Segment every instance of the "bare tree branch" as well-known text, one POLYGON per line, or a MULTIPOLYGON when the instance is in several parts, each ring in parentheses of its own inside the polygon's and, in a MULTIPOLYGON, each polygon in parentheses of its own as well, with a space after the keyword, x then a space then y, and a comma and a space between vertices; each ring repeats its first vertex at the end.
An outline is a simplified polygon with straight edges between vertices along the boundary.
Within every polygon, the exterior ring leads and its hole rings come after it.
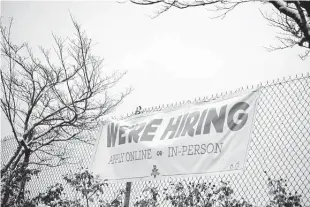
POLYGON ((284 36, 279 36, 275 37, 280 41, 280 45, 276 46, 271 46, 267 49, 271 51, 288 48, 295 46, 298 46, 305 49, 305 53, 298 55, 303 59, 308 56, 310 48, 310 1, 295 1, 279 0, 267 1, 245 0, 130 0, 132 3, 145 6, 158 5, 157 12, 154 17, 160 15, 173 7, 179 9, 183 9, 191 7, 202 6, 206 7, 210 11, 215 12, 215 18, 223 18, 238 6, 245 3, 254 2, 261 2, 271 4, 275 9, 271 15, 263 14, 263 17, 269 21, 271 25, 280 29, 284 34, 284 36))
MULTIPOLYGON (((113 111, 132 90, 127 90, 116 97, 109 93, 109 89, 116 85, 125 74, 124 72, 117 72, 105 76, 102 71, 103 67, 103 59, 92 54, 92 41, 81 28, 79 24, 71 17, 76 35, 72 38, 61 38, 52 33, 55 45, 53 51, 57 58, 57 62, 51 59, 51 51, 40 47, 44 60, 37 59, 30 46, 26 44, 16 45, 10 39, 12 20, 7 28, 1 23, 0 27, 2 39, 1 46, 1 55, 7 61, 2 66, 0 74, 3 95, 1 99, 1 107, 11 127, 17 146, 16 150, 10 159, 3 166, 1 170, 1 177, 6 187, 16 181, 15 176, 21 175, 26 178, 20 182, 18 199, 23 199, 25 184, 29 166, 57 166, 67 162, 69 150, 66 146, 72 141, 79 141, 85 143, 91 143, 91 138, 83 136, 84 132, 96 130, 100 123, 99 118, 113 111)), ((5 193, 4 203, 9 202, 10 194, 5 193)))

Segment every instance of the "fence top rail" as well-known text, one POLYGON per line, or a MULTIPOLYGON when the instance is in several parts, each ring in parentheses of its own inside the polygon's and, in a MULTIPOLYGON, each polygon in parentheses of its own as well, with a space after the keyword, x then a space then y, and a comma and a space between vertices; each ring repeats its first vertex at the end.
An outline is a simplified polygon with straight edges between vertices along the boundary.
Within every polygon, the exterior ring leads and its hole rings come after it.
POLYGON ((259 90, 291 82, 299 80, 308 78, 310 77, 310 73, 308 72, 306 73, 297 74, 295 75, 266 81, 255 84, 243 86, 236 89, 231 90, 218 93, 212 94, 208 96, 204 96, 196 97, 192 100, 187 100, 177 101, 173 103, 158 105, 159 106, 154 106, 142 108, 141 106, 137 107, 136 111, 134 111, 118 117, 116 116, 111 116, 112 119, 117 120, 121 120, 143 113, 151 113, 156 111, 160 111, 171 108, 175 108, 184 106, 188 104, 192 104, 204 102, 208 102, 216 100, 223 98, 227 98, 229 96, 234 95, 248 91, 259 90))

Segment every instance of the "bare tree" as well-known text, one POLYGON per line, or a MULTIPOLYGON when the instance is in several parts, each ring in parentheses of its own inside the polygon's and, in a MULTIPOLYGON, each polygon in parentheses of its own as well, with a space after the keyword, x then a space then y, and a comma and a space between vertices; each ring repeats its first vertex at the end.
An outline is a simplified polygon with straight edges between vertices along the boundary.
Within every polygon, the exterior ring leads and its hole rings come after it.
POLYGON ((1 206, 10 206, 10 200, 16 203, 23 201, 25 194, 25 186, 30 176, 37 173, 33 166, 41 165, 56 166, 65 163, 67 150, 65 144, 77 140, 87 142, 92 141, 87 137, 82 136, 82 132, 94 130, 98 127, 100 118, 114 110, 130 92, 130 88, 118 95, 111 94, 110 89, 124 76, 126 72, 115 72, 109 75, 103 75, 103 59, 92 54, 93 42, 87 36, 76 21, 72 19, 75 33, 73 38, 61 38, 53 34, 55 46, 52 51, 39 47, 42 58, 37 58, 28 44, 17 45, 12 42, 11 35, 12 20, 7 26, 0 25, 2 39, 1 46, 2 63, 1 74, 1 87, 3 94, 1 98, 1 107, 9 123, 17 145, 15 151, 7 162, 1 167, 2 199, 1 206))
POLYGON ((288 48, 297 45, 305 49, 304 53, 299 56, 304 59, 309 56, 310 50, 310 0, 302 1, 292 1, 280 0, 268 1, 246 0, 129 0, 134 3, 141 5, 158 5, 158 10, 154 17, 156 17, 171 8, 185 9, 191 7, 204 6, 217 14, 216 17, 225 17, 227 13, 231 11, 239 5, 244 3, 257 2, 267 3, 273 5, 274 8, 272 14, 262 13, 264 18, 268 20, 272 26, 278 27, 281 31, 277 37, 280 42, 278 46, 269 47, 269 50, 274 50, 288 48))

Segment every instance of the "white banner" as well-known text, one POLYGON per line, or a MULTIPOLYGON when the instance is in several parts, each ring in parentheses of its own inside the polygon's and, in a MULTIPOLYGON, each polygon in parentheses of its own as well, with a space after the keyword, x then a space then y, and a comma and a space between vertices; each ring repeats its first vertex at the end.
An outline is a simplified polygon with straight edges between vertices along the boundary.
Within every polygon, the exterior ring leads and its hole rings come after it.
POLYGON ((254 117, 256 105, 258 98, 258 92, 251 92, 244 94, 213 102, 208 102, 188 105, 176 109, 164 110, 157 112, 146 114, 140 114, 118 122, 112 121, 103 126, 93 161, 92 170, 104 178, 109 180, 156 179, 174 176, 190 175, 215 174, 226 172, 240 171, 244 168, 254 117))

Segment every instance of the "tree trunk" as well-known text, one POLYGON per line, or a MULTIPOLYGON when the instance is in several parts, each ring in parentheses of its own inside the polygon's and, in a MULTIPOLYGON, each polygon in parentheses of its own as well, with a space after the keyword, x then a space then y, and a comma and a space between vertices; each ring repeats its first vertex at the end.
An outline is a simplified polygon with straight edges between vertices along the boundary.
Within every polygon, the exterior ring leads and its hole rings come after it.
POLYGON ((29 163, 31 152, 28 148, 25 152, 25 154, 24 158, 23 163, 20 170, 22 173, 21 178, 22 176, 22 180, 21 181, 19 194, 17 198, 17 202, 22 202, 24 200, 25 188, 27 180, 26 178, 27 176, 27 170, 29 163))
MULTIPOLYGON (((9 170, 9 174, 6 174, 7 178, 4 185, 2 186, 3 198, 1 201, 1 207, 7 207, 9 206, 8 203, 10 197, 12 184, 12 180, 18 176, 18 173, 22 170, 20 169, 16 169, 16 167, 20 161, 20 160, 24 154, 24 152, 22 151, 20 151, 21 153, 20 152, 16 158, 15 153, 14 155, 15 159, 12 163, 11 161, 10 167, 6 170, 9 170)), ((3 176, 5 175, 0 175, 3 176)))
POLYGON ((10 193, 8 188, 8 184, 6 183, 4 187, 3 185, 4 190, 5 188, 3 198, 1 202, 1 207, 9 207, 7 205, 7 201, 8 203, 10 193))
POLYGON ((23 146, 19 145, 16 150, 15 152, 7 163, 1 170, 1 179, 6 171, 7 173, 7 171, 13 162, 19 154, 22 149, 22 147, 23 146))

